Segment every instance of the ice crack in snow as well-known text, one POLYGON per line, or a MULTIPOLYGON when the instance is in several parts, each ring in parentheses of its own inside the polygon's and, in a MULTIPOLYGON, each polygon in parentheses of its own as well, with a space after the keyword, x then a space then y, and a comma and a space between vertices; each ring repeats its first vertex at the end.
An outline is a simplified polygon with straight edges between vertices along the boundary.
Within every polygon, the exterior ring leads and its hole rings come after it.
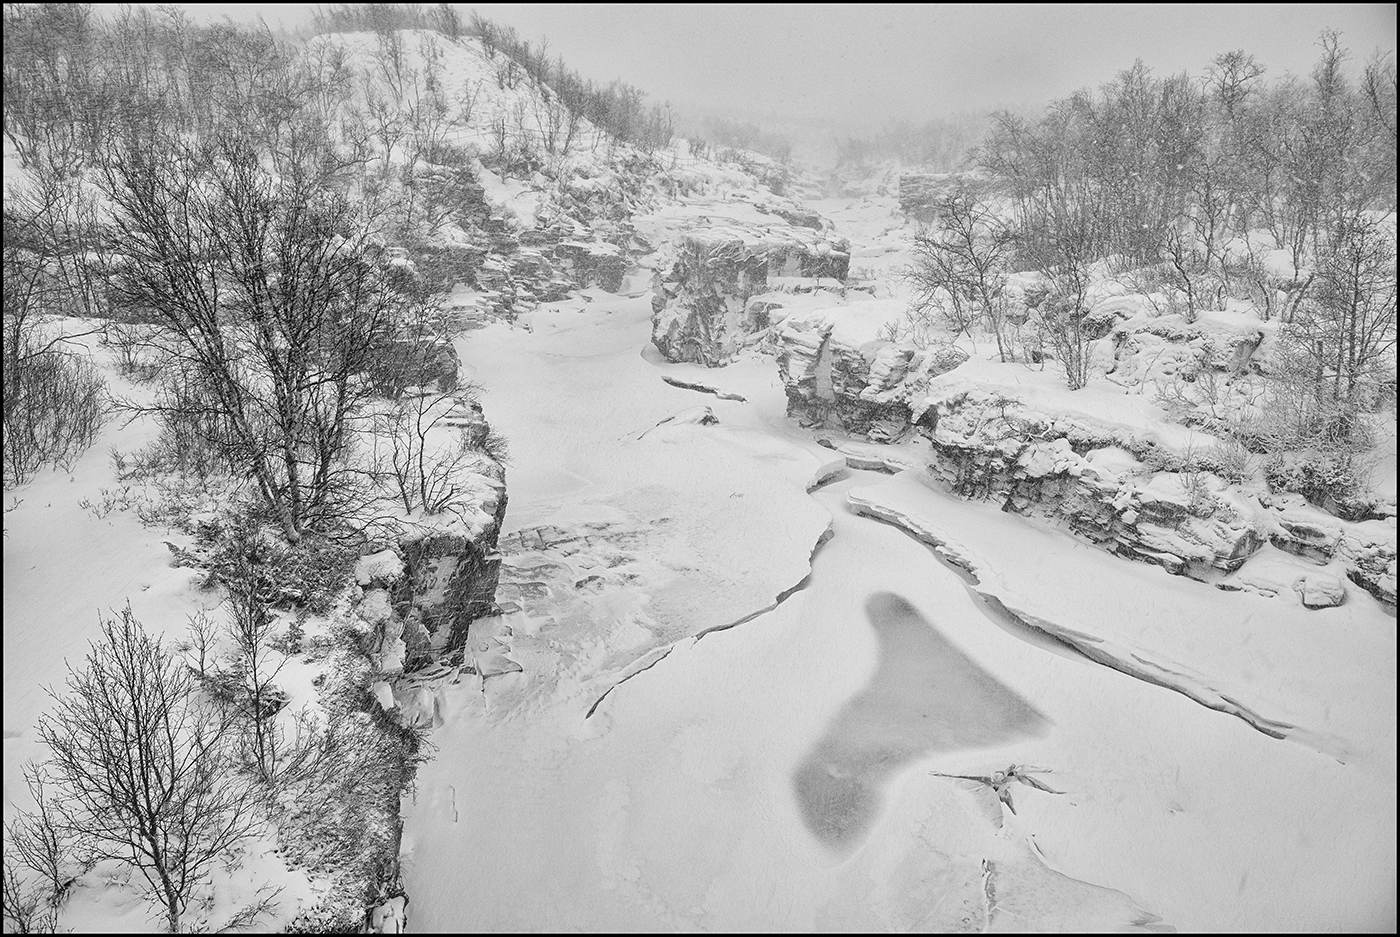
POLYGON ((902 514, 857 497, 851 497, 850 502, 857 512, 878 521, 892 524, 927 546, 964 578, 970 592, 979 597, 992 609, 1017 625, 1069 649, 1093 662, 1142 681, 1179 693, 1201 706, 1239 718, 1257 731, 1270 737, 1304 744, 1343 763, 1350 757, 1347 745, 1340 739, 1264 716, 1234 699, 1190 677, 1134 653, 1115 649, 1101 638, 1070 629, 1007 606, 997 594, 981 590, 975 566, 926 529, 911 526, 902 514))
POLYGON ((995 909, 995 888, 993 877, 995 870, 995 863, 990 860, 983 860, 983 874, 982 878, 984 919, 982 933, 989 933, 995 909))
MULTIPOLYGON (((773 603, 731 622, 702 630, 689 638, 696 642, 708 634, 728 630, 751 621, 776 609, 798 592, 804 590, 811 582, 811 564, 821 547, 833 537, 833 528, 829 525, 816 542, 809 557, 809 571, 799 582, 778 594, 773 603)), ((596 700, 585 715, 585 719, 591 717, 605 698, 621 684, 654 667, 667 657, 679 642, 675 642, 652 662, 628 675, 614 684, 596 700)))
POLYGON ((672 645, 650 663, 623 678, 614 684, 597 699, 585 715, 585 719, 591 717, 604 699, 615 689, 634 677, 654 667, 667 657, 674 649, 676 645, 672 645))

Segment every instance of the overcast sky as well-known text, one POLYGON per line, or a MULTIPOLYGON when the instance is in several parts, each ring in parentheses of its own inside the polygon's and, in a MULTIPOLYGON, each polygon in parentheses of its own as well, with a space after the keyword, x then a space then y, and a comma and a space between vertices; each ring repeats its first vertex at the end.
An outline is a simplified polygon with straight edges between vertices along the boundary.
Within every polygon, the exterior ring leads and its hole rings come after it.
MULTIPOLYGON (((649 93, 651 99, 782 120, 824 118, 840 124, 922 119, 954 113, 1039 104, 1082 87, 1100 85, 1139 57, 1158 74, 1203 71, 1215 54, 1237 48, 1252 53, 1275 75, 1288 71, 1306 75, 1315 59, 1317 35, 1326 27, 1337 30, 1358 63, 1377 49, 1395 52, 1396 8, 1393 4, 1003 5, 999 4, 839 5, 627 5, 475 4, 484 17, 515 27, 526 40, 547 36, 552 49, 583 75, 604 81, 619 77, 649 93)), ((309 18, 310 4, 202 4, 189 7, 200 20, 226 13, 242 19, 261 13, 272 24, 294 25, 309 18)))

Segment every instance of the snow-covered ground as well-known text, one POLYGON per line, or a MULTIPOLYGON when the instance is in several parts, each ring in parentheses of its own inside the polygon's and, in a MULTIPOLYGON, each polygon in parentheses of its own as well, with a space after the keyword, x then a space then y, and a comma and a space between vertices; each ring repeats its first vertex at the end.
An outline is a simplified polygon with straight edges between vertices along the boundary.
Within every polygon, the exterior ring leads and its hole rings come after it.
POLYGON ((757 357, 718 371, 663 363, 649 350, 645 301, 593 294, 594 300, 541 308, 515 330, 498 324, 458 340, 463 361, 487 387, 486 410, 513 443, 507 531, 613 525, 635 539, 576 550, 529 574, 538 582, 520 611, 486 624, 524 671, 448 687, 436 758, 419 771, 415 802, 406 805, 405 871, 412 930, 869 929, 1343 929, 1385 926, 1395 918, 1395 636, 1393 620, 1363 600, 1319 616, 1100 554, 1027 520, 871 473, 853 472, 807 495, 829 456, 783 419, 783 395, 771 362, 757 357), (893 526, 851 512, 849 494, 870 500, 904 498, 979 570, 980 589, 1027 613, 1106 642, 1296 730, 1283 741, 1165 687, 1092 662, 1045 637, 999 626, 995 612, 926 546, 893 526), (1016 814, 1000 806, 990 786, 931 774, 989 776, 1014 764, 1049 769, 1033 776, 1058 794, 1007 781, 1016 814), (829 522, 834 535, 817 551, 805 587, 774 601, 803 578, 813 544, 829 522), (744 403, 666 385, 662 376, 709 385, 744 403), (631 575, 588 579, 598 565, 631 575))
MULTIPOLYGON (((69 665, 81 670, 90 642, 100 638, 102 619, 114 617, 127 603, 146 630, 170 643, 183 637, 190 615, 220 605, 219 594, 201 589, 204 571, 173 565, 168 540, 187 546, 189 538, 181 533, 143 525, 133 512, 113 506, 124 486, 114 478, 111 450, 129 454, 155 439, 155 427, 149 419, 126 423, 115 417, 109 419, 95 444, 66 471, 46 469, 4 499, 4 811, 7 824, 20 811, 34 808, 23 778, 24 765, 45 759, 48 753, 34 730, 38 716, 54 707, 48 689, 64 694, 69 665)), ((258 922, 263 926, 283 924, 315 895, 305 873, 291 870, 274 851, 272 837, 265 835, 245 846, 236 871, 224 874, 210 887, 198 889, 186 920, 191 926, 216 927, 259 895, 259 889, 278 890, 273 913, 258 922)), ((63 904, 59 927, 76 932, 149 932, 158 918, 151 904, 139 897, 132 869, 107 861, 75 883, 63 904)), ((73 349, 100 364, 114 393, 138 395, 148 391, 119 379, 111 365, 110 353, 90 334, 74 341, 73 349)), ((95 323, 71 319, 58 324, 70 334, 90 331, 95 323)))
MULTIPOLYGON (((511 446, 499 616, 473 623, 467 647, 479 676, 424 678, 436 750, 404 806, 404 873, 411 930, 1330 930, 1394 928, 1396 911, 1396 639, 1394 618, 1354 586, 1344 606, 1314 611, 1254 594, 1232 593, 1105 554, 1041 522, 946 496, 914 473, 859 472, 791 420, 774 358, 749 351, 722 370, 665 362, 651 343, 650 270, 638 270, 616 295, 593 289, 456 338, 464 378, 479 383, 485 415, 511 446)), ((148 628, 176 638, 190 613, 215 602, 191 569, 172 566, 166 533, 101 504, 113 481, 108 449, 132 450, 153 436, 149 424, 112 425, 70 472, 46 472, 5 500, 5 818, 28 805, 20 767, 41 754, 32 726, 109 609, 128 601, 148 628)), ((877 336, 909 295, 896 273, 911 260, 911 233, 891 192, 808 202, 852 242, 851 279, 874 284, 840 309, 856 346, 877 336)), ((1054 374, 987 361, 986 348, 942 381, 982 389, 1014 383, 1020 399, 1061 416, 1153 432, 1175 450, 1196 440, 1145 397, 1104 380, 1071 394, 1054 374)), ((738 170, 671 158, 664 203, 636 223, 659 248, 683 225, 772 221, 755 203, 778 204, 738 170)), ((478 43, 441 48, 450 94, 476 89, 476 117, 453 128, 452 142, 482 144, 489 119, 545 101, 528 83, 504 89, 478 43)), ((264 882, 283 885, 279 925, 316 896, 305 878, 257 843, 235 881, 220 882, 204 916, 215 925, 264 882)), ((153 917, 114 873, 86 878, 65 906, 64 927, 144 930, 153 917)), ((482 174, 487 200, 528 226, 542 209, 542 183, 482 174)), ((366 33, 337 39, 362 67, 373 59, 376 40, 366 33)), ((1286 580, 1301 560, 1265 554, 1249 563, 1256 578, 1278 563, 1286 580)), ((310 671, 291 666, 293 701, 314 697, 310 671)), ((408 67, 423 71, 434 50, 411 34, 408 67)), ((814 315, 825 294, 792 298, 786 316, 814 315)), ((575 169, 604 165, 588 128, 575 169)))

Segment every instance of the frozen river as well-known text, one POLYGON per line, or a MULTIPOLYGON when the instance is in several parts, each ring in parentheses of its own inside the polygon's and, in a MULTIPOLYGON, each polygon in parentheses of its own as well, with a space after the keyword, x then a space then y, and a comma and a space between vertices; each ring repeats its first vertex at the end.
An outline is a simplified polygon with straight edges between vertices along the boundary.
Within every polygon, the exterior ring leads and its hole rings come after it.
MULTIPOLYGON (((1394 918, 1394 778, 1385 765, 1275 738, 1179 694, 998 626, 964 580, 908 533, 850 511, 849 492, 889 484, 888 476, 850 470, 808 493, 830 458, 783 418, 784 396, 771 360, 711 371, 661 363, 648 350, 648 300, 594 296, 597 301, 537 310, 520 330, 496 325, 458 340, 463 363, 485 387, 486 414, 512 442, 507 531, 535 531, 507 551, 507 586, 521 611, 481 625, 524 671, 443 688, 446 718, 405 813, 405 870, 411 930, 915 930, 1328 929, 1383 926, 1394 918), (987 777, 1014 764, 1046 770, 1003 783, 1014 814, 989 784, 945 776, 987 777), (662 374, 706 382, 747 399, 733 402, 663 384, 662 374)), ((1051 561, 1027 529, 1026 569, 1051 561)), ((985 505, 987 525, 1018 522, 985 505)), ((1202 584, 1172 579, 1166 588, 1201 591, 1202 584)))

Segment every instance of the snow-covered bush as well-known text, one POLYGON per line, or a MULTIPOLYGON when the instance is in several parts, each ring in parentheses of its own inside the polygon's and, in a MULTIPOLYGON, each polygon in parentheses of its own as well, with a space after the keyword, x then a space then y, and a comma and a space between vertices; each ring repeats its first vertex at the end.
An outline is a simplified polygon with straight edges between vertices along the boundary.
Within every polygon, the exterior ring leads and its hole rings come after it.
POLYGON ((276 528, 265 512, 252 505, 240 505, 197 525, 196 541, 203 554, 208 584, 222 583, 226 586, 247 591, 260 602, 271 607, 305 609, 315 614, 325 614, 351 576, 357 552, 346 542, 315 534, 308 535, 294 545, 288 544, 276 534, 276 528))
POLYGON ((282 855, 291 868, 301 868, 331 882, 324 899, 300 914, 289 926, 292 931, 338 932, 360 928, 365 907, 377 900, 379 889, 396 881, 399 846, 398 798, 410 790, 418 761, 426 754, 427 744, 417 732, 401 725, 380 706, 370 687, 374 665, 370 640, 343 632, 351 627, 341 623, 334 643, 333 668, 322 690, 321 702, 327 716, 300 735, 301 763, 298 772, 286 781, 273 807, 282 855))
POLYGON ((1301 494, 1310 502, 1348 520, 1364 520, 1375 507, 1375 501, 1366 489, 1365 480, 1368 476, 1361 456, 1351 452, 1320 453, 1315 451, 1307 453, 1282 453, 1273 455, 1263 466, 1269 485, 1275 490, 1301 494))

